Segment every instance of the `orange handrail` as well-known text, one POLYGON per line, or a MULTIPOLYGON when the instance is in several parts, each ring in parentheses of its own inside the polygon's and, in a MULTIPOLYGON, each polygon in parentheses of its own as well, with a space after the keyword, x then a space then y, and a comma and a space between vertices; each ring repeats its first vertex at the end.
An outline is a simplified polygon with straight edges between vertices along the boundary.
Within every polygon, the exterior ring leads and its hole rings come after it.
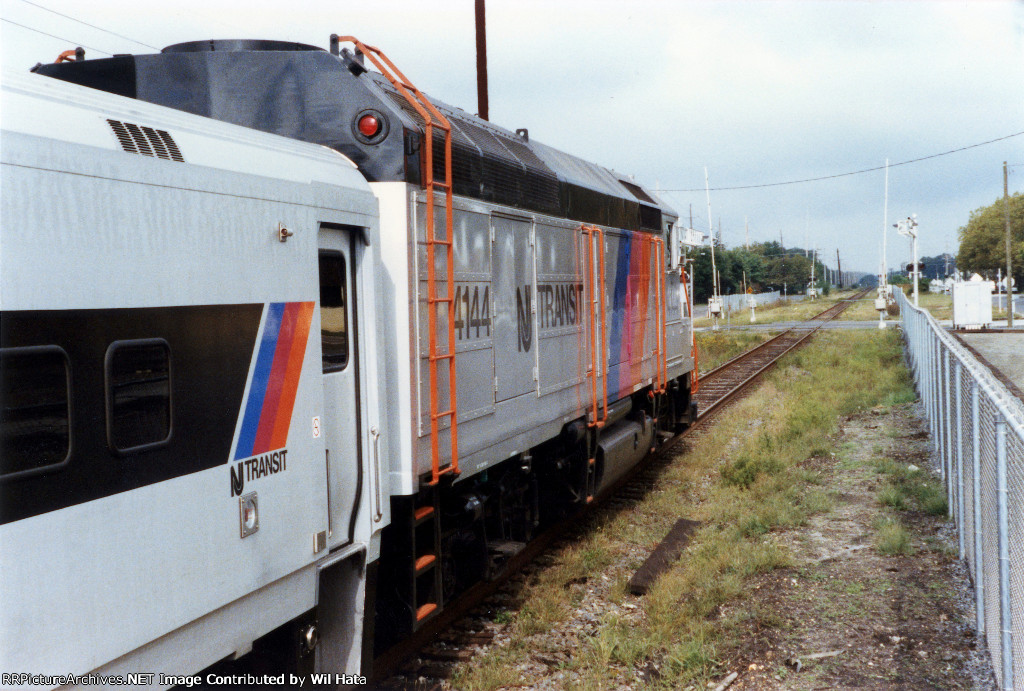
POLYGON ((665 295, 664 274, 662 267, 664 259, 664 246, 662 238, 653 236, 649 238, 654 247, 655 281, 655 297, 656 343, 654 351, 656 371, 654 386, 652 393, 657 394, 664 393, 667 389, 668 376, 667 369, 667 316, 665 295))
POLYGON ((586 278, 590 285, 590 304, 587 310, 590 335, 590 368, 587 375, 591 378, 592 407, 593 419, 587 423, 589 427, 602 428, 607 420, 608 407, 607 394, 607 359, 604 355, 604 338, 606 331, 605 298, 606 294, 603 232, 599 227, 583 225, 581 229, 588 240, 587 249, 587 271, 586 278), (599 418, 597 381, 599 367, 601 368, 602 390, 602 411, 599 418), (597 248, 599 279, 594 276, 595 239, 598 243, 597 248), (595 315, 595 302, 599 306, 601 338, 597 337, 598 326, 595 315))
POLYGON ((455 320, 454 287, 452 154, 451 124, 418 88, 414 86, 380 49, 363 43, 352 36, 340 36, 336 42, 351 42, 388 80, 424 120, 424 186, 426 193, 426 223, 428 303, 428 349, 431 433, 431 485, 435 485, 444 473, 458 474, 457 389, 454 324, 455 320), (449 410, 439 411, 438 373, 437 363, 443 359, 449 362, 449 410), (433 132, 435 127, 444 134, 444 182, 434 180, 433 132), (449 417, 451 446, 450 465, 440 469, 439 419, 449 417), (435 260, 436 244, 446 248, 446 295, 438 298, 435 260), (443 240, 435 236, 435 187, 445 192, 445 236, 443 240), (439 352, 437 338, 438 320, 436 307, 438 303, 447 303, 447 352, 439 352))
POLYGON ((693 361, 693 365, 691 389, 691 395, 697 393, 699 385, 698 358, 698 351, 696 346, 695 335, 693 329, 693 323, 692 304, 690 295, 687 289, 687 275, 685 269, 680 268, 680 281, 683 287, 684 295, 686 300, 688 317, 690 318, 691 344, 691 353, 693 361))

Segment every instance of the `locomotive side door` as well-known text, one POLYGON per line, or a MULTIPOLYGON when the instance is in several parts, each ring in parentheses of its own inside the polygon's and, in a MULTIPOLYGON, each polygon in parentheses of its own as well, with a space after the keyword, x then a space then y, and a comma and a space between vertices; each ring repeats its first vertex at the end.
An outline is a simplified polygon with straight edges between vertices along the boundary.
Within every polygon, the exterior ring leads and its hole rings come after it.
POLYGON ((324 406, 320 430, 325 442, 325 469, 328 494, 329 535, 326 546, 331 547, 349 542, 355 519, 355 508, 360 499, 358 494, 366 484, 361 468, 360 425, 358 402, 358 360, 357 353, 355 276, 353 241, 357 233, 352 229, 322 225, 319 234, 318 251, 320 299, 319 304, 323 374, 324 406))
POLYGON ((534 304, 535 297, 533 225, 532 219, 496 214, 491 214, 492 242, 492 259, 494 307, 493 323, 495 372, 496 376, 495 401, 499 402, 534 391, 536 387, 536 344, 534 304))

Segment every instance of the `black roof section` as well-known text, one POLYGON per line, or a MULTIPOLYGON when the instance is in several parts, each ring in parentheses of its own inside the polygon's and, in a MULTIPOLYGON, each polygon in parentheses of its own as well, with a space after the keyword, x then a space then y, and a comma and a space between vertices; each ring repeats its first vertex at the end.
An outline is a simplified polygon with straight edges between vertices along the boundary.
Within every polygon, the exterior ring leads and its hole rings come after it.
MULTIPOLYGON (((353 160, 368 180, 422 183, 424 121, 381 74, 366 69, 361 56, 344 49, 337 56, 312 45, 268 40, 204 40, 170 45, 157 54, 119 55, 111 58, 37 66, 36 73, 273 133, 335 148, 353 160), (369 138, 357 129, 358 120, 369 113, 382 123, 377 133, 369 138)), ((432 102, 452 124, 452 171, 454 194, 580 221, 634 230, 663 230, 663 214, 674 219, 678 215, 644 187, 606 168, 529 139, 524 130, 517 134, 431 98, 432 102)), ((436 179, 443 179, 444 158, 441 134, 435 131, 433 165, 436 179)))

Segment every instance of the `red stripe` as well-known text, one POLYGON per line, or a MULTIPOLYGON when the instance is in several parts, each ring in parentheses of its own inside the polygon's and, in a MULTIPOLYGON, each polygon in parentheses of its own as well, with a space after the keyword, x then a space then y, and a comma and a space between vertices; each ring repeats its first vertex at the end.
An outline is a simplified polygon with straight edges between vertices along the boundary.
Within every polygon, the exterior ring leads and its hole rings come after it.
POLYGON ((282 448, 286 445, 288 433, 300 378, 311 322, 314 302, 299 303, 295 333, 288 358, 286 373, 270 444, 270 450, 282 448))
POLYGON ((255 441, 252 454, 256 455, 270 450, 274 427, 285 379, 291 345, 294 338, 297 314, 300 303, 287 303, 282 319, 279 335, 255 441))

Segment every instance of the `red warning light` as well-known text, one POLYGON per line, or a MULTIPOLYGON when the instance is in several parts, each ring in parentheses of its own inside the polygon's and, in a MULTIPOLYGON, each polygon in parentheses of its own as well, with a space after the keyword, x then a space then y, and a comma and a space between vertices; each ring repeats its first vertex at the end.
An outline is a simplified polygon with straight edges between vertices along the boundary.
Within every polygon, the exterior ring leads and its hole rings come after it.
POLYGON ((380 131, 380 122, 373 114, 364 114, 359 120, 357 125, 359 132, 367 138, 371 138, 377 135, 380 131))

